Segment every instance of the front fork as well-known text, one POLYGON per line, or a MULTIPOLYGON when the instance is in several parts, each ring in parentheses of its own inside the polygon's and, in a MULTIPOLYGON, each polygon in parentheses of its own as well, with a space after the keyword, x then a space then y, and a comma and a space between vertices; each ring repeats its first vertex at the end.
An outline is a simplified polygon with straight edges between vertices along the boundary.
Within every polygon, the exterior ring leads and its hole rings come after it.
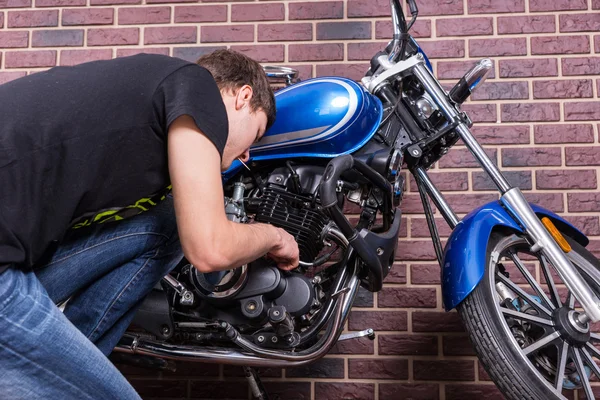
MULTIPOLYGON (((454 122, 458 123, 456 131, 467 147, 481 166, 488 174, 502 195, 500 200, 517 223, 522 226, 533 244, 532 251, 540 252, 548 259, 568 288, 572 292, 583 308, 585 312, 580 315, 579 319, 581 323, 585 323, 589 320, 596 322, 600 320, 600 301, 546 229, 528 203, 519 188, 512 188, 494 162, 490 159, 462 120, 460 114, 454 105, 449 101, 446 93, 422 61, 412 67, 414 75, 418 78, 427 92, 433 99, 449 122, 454 122)), ((453 229, 458 220, 452 211, 443 206, 441 196, 435 195, 431 197, 453 229)), ((424 171, 417 171, 420 175, 424 175, 424 171)), ((427 185, 429 189, 433 185, 427 185)))

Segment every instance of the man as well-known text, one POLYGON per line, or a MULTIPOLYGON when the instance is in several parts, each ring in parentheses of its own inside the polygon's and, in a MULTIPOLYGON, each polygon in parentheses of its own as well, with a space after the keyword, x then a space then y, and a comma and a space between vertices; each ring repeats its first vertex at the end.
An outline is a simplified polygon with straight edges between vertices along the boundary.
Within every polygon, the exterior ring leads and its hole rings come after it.
POLYGON ((274 98, 260 65, 241 54, 223 50, 201 58, 197 65, 165 56, 143 55, 52 69, 0 85, 0 312, 0 391, 2 398, 78 398, 122 399, 139 398, 133 389, 106 358, 127 327, 141 299, 182 258, 181 249, 190 262, 202 272, 222 270, 245 264, 267 254, 284 270, 298 266, 298 248, 293 238, 283 230, 264 224, 243 225, 230 222, 225 216, 220 172, 228 168, 236 158, 247 160, 250 145, 261 138, 274 119, 274 98), (63 314, 54 305, 68 300, 63 314))

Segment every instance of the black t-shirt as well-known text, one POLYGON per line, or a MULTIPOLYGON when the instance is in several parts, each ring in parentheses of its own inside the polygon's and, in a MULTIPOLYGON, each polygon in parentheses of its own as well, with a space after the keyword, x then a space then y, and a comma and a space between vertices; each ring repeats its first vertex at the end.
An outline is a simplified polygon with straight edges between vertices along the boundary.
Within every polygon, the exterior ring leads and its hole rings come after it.
MULTIPOLYGON (((32 267, 54 241, 59 241, 70 228, 108 220, 118 220, 132 214, 131 207, 143 199, 162 196, 170 184, 167 157, 167 130, 176 117, 186 114, 191 116, 200 130, 211 140, 222 155, 228 132, 227 114, 217 85, 207 70, 195 64, 165 56, 143 54, 114 60, 92 62, 71 67, 58 67, 18 79, 0 86, 0 271, 11 265, 26 269, 32 267)), ((144 208, 137 207, 135 214, 144 208)))

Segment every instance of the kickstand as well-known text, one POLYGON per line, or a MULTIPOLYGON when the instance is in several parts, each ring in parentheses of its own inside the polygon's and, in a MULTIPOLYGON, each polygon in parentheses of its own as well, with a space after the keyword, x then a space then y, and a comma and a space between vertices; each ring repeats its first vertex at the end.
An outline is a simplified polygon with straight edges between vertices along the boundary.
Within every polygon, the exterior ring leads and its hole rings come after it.
POLYGON ((253 397, 257 400, 269 400, 269 397, 264 388, 256 370, 256 369, 249 367, 243 367, 245 374, 252 391, 253 397))

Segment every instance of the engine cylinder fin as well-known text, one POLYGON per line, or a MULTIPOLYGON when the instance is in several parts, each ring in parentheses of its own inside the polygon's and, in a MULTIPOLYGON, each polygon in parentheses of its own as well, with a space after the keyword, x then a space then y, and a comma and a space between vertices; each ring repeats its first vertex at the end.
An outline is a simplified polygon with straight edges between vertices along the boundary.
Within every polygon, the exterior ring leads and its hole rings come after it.
POLYGON ((322 249, 323 245, 321 238, 321 233, 328 222, 328 218, 321 212, 311 207, 312 199, 294 194, 274 185, 269 185, 265 190, 256 217, 256 221, 271 224, 285 230, 293 236, 298 243, 300 252, 300 260, 310 262, 314 260, 322 249))

